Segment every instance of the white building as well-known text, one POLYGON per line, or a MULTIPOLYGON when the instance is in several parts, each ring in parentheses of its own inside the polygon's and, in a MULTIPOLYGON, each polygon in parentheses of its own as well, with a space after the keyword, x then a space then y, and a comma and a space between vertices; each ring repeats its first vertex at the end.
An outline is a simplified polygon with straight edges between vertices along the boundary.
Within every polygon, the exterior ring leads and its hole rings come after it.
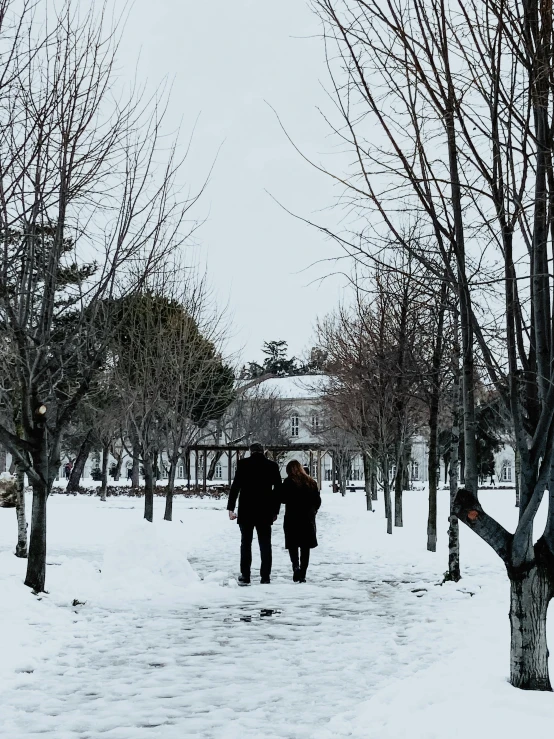
MULTIPOLYGON (((320 474, 323 480, 330 481, 333 476, 333 457, 325 448, 332 445, 325 427, 324 410, 320 399, 327 381, 326 377, 321 375, 291 377, 271 377, 247 383, 241 402, 252 404, 271 399, 278 402, 280 408, 278 438, 275 446, 300 447, 279 455, 282 471, 290 459, 296 458, 309 468, 314 478, 320 474)), ((410 483, 415 486, 428 482, 428 444, 423 434, 412 438, 409 472, 410 483)), ((495 456, 495 484, 511 487, 515 484, 514 452, 511 446, 507 445, 495 456)), ((255 430, 235 440, 231 421, 226 425, 213 429, 213 444, 221 448, 238 442, 244 448, 254 441, 265 441, 257 437, 255 430)), ((224 451, 218 457, 213 471, 215 481, 226 482, 233 477, 236 469, 237 454, 224 451)), ((192 452, 190 458, 190 480, 203 480, 214 457, 214 452, 192 452), (204 470, 204 461, 208 469, 204 470)), ((364 479, 362 456, 353 449, 349 459, 348 484, 362 483, 364 479)), ((94 453, 88 457, 83 478, 90 478, 100 466, 100 454, 94 453)), ((188 478, 187 467, 183 458, 177 468, 176 483, 181 484, 188 478)), ((120 480, 126 480, 132 464, 131 459, 124 454, 120 480)), ((439 483, 445 486, 448 482, 443 460, 440 460, 439 483)), ((167 479, 168 466, 162 457, 160 461, 160 476, 167 479)), ((59 478, 64 478, 64 459, 59 471, 59 478)), ((11 460, 9 453, 6 457, 6 469, 10 468, 11 460)), ((491 480, 481 480, 482 484, 488 484, 491 480)))

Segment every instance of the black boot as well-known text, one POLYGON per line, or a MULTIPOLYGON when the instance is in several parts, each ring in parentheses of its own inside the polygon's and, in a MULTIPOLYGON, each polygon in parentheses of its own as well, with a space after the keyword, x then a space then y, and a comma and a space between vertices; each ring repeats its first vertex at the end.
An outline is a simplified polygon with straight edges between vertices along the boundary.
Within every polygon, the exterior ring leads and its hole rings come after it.
POLYGON ((244 585, 242 586, 250 585, 250 578, 251 577, 240 574, 242 575, 239 575, 238 580, 239 585, 244 585))
POLYGON ((306 570, 304 569, 299 569, 298 582, 303 583, 307 582, 306 581, 306 570))
POLYGON ((299 567, 294 567, 293 570, 293 581, 295 582, 299 582, 300 580, 300 576, 301 572, 299 567))

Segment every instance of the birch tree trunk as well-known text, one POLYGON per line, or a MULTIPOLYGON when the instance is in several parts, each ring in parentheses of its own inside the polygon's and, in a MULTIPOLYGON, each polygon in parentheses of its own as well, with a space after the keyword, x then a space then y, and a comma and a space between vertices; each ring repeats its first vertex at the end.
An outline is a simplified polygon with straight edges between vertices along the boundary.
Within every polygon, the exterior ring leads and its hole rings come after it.
POLYGON ((15 468, 15 510, 17 518, 17 544, 15 548, 15 556, 23 559, 27 559, 27 520, 25 516, 25 474, 22 465, 16 463, 15 468))
POLYGON ((27 558, 28 554, 27 547, 27 526, 25 508, 25 474, 22 465, 16 463, 15 476, 16 500, 16 510, 18 534, 18 538, 15 553, 16 557, 27 558))

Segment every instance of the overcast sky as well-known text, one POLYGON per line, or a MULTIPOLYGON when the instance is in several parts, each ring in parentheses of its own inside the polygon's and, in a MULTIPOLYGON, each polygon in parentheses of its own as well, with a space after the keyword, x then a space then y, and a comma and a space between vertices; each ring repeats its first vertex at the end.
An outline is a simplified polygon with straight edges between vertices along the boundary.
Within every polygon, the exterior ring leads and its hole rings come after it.
POLYGON ((221 149, 207 191, 195 213, 208 219, 197 235, 200 257, 207 263, 209 279, 222 305, 229 302, 234 330, 229 343, 232 351, 243 349, 243 360, 260 359, 263 340, 286 339, 294 354, 299 354, 311 341, 316 316, 325 314, 339 302, 345 278, 333 277, 320 284, 318 278, 337 269, 332 263, 311 267, 317 261, 339 255, 338 248, 318 232, 287 214, 272 199, 272 195, 295 213, 331 225, 337 222, 340 214, 328 209, 337 193, 330 182, 304 162, 288 142, 267 102, 276 109, 297 145, 311 157, 341 164, 317 107, 331 108, 321 85, 327 83, 322 40, 317 37, 320 25, 304 0, 156 0, 135 0, 123 39, 122 64, 130 68, 139 56, 139 78, 147 76, 149 85, 158 85, 165 75, 173 81, 169 122, 176 128, 182 120, 182 139, 184 143, 199 118, 186 171, 191 186, 200 186, 220 145, 221 149))

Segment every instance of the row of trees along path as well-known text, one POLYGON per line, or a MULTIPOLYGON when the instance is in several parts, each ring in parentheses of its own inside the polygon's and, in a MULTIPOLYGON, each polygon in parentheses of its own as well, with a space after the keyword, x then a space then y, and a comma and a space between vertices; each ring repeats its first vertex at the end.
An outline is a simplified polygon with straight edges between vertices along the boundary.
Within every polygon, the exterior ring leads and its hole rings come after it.
POLYGON ((334 236, 357 261, 376 264, 391 249, 418 263, 432 277, 437 294, 445 287, 454 298, 459 317, 462 418, 465 464, 465 487, 457 493, 453 508, 459 519, 492 547, 505 564, 511 590, 511 684, 524 689, 551 690, 546 639, 546 613, 554 592, 554 337, 551 278, 547 267, 552 257, 553 148, 554 62, 552 7, 540 0, 451 4, 443 0, 313 0, 323 24, 338 118, 333 124, 356 161, 350 174, 327 172, 344 186, 353 216, 350 229, 334 236), (520 512, 518 526, 513 534, 489 516, 479 503, 476 429, 477 362, 500 397, 516 445, 520 477, 520 512), (550 504, 546 528, 534 544, 533 523, 547 487, 550 504))

